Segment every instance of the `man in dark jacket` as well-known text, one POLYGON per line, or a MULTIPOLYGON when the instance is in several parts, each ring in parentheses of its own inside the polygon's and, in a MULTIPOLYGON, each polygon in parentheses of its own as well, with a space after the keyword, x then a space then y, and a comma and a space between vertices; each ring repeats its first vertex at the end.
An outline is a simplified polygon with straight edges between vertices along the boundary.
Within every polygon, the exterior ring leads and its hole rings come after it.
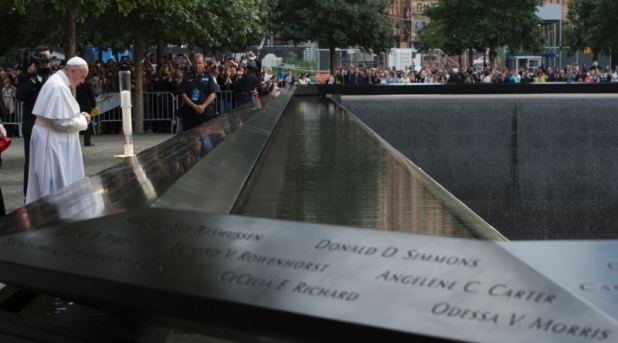
POLYGON ((447 81, 448 84, 457 84, 462 83, 462 79, 461 79, 459 74, 451 67, 448 67, 449 77, 447 81))
POLYGON ((180 95, 183 102, 183 130, 185 131, 196 127, 215 117, 214 102, 218 93, 220 93, 220 89, 212 75, 205 70, 205 63, 203 54, 195 54, 193 58, 193 69, 185 73, 181 82, 178 86, 176 90, 180 95))
MULTIPOLYGON (((16 99, 23 103, 23 124, 22 131, 24 138, 24 151, 25 155, 23 191, 25 196, 27 192, 30 151, 30 139, 36 118, 32 113, 37 97, 43 85, 50 76, 50 63, 40 63, 37 67, 34 62, 28 66, 23 66, 24 72, 19 75, 18 85, 16 95, 16 99)), ((40 56, 42 55, 51 56, 51 49, 45 46, 38 46, 34 51, 35 56, 40 56)))
POLYGON ((350 72, 348 79, 349 79, 349 84, 352 85, 358 85, 363 83, 363 77, 360 73, 360 70, 357 66, 355 69, 351 69, 350 72))
POLYGON ((248 61, 246 68, 246 73, 238 80, 234 83, 233 88, 237 94, 238 104, 241 105, 252 101, 256 93, 255 92, 260 82, 259 78, 255 74, 253 71, 258 66, 252 61, 248 61))
MULTIPOLYGON (((76 99, 80 107, 81 112, 91 113, 91 111, 97 107, 96 99, 94 95, 94 91, 90 82, 87 81, 80 84, 76 89, 76 99)), ((89 124, 88 129, 84 131, 84 146, 95 146, 91 142, 92 120, 89 124)))

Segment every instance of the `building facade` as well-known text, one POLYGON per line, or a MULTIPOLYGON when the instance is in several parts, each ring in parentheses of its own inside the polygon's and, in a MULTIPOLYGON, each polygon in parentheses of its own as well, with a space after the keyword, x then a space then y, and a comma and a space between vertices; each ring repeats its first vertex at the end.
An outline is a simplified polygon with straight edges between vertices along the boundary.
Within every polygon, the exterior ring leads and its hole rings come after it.
POLYGON ((431 6, 435 6, 438 2, 437 0, 395 0, 393 6, 387 9, 387 13, 393 22, 397 23, 394 35, 399 37, 399 47, 404 48, 409 46, 410 44, 419 40, 417 32, 428 22, 428 18, 423 14, 425 9, 431 6))
MULTIPOLYGON (((394 5, 387 10, 388 15, 393 22, 397 23, 394 34, 398 39, 399 47, 404 48, 415 42, 419 41, 418 32, 429 20, 424 14, 424 10, 429 7, 434 6, 438 3, 438 0, 395 0, 394 5)), ((545 4, 550 5, 560 4, 562 9, 562 17, 565 21, 568 8, 568 0, 545 0, 545 4)))

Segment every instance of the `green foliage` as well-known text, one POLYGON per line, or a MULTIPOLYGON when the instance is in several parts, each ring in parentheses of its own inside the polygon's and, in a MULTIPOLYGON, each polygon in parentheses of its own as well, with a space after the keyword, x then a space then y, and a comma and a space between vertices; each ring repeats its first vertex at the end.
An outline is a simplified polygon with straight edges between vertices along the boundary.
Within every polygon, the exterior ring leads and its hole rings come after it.
POLYGON ((65 13, 71 9, 75 9, 76 35, 75 43, 79 52, 87 45, 111 47, 116 51, 126 49, 133 45, 134 33, 134 24, 138 22, 145 27, 143 39, 147 45, 153 45, 161 38, 164 42, 191 43, 199 43, 201 48, 216 50, 241 50, 248 45, 257 43, 264 37, 270 34, 272 25, 270 20, 272 8, 278 1, 255 0, 77 0, 9 0, 11 9, 0 23, 3 34, 0 38, 0 54, 6 55, 20 47, 34 46, 40 43, 56 46, 63 46, 65 41, 65 26, 63 22, 65 13))
POLYGON ((193 14, 192 20, 198 24, 190 31, 186 32, 187 36, 194 35, 196 42, 202 42, 203 47, 215 50, 242 50, 247 46, 261 41, 267 34, 268 23, 271 7, 267 1, 259 0, 211 0, 207 2, 203 1, 199 2, 199 8, 193 14))
MULTIPOLYGON (((76 11, 76 15, 75 20, 82 23, 89 18, 95 17, 102 13, 109 4, 109 0, 50 0, 56 13, 61 15, 72 9, 76 11)), ((33 2, 41 2, 36 0, 29 0, 33 2)))
POLYGON ((0 23, 0 29, 3 34, 1 45, 0 53, 4 55, 9 54, 14 50, 23 47, 32 47, 42 44, 52 46, 65 46, 65 50, 73 50, 75 42, 71 41, 72 46, 68 49, 65 43, 71 34, 67 28, 67 13, 71 14, 75 23, 82 23, 101 14, 109 3, 109 0, 9 0, 12 7, 0 23))
POLYGON ((500 46, 508 46, 511 51, 517 51, 526 50, 534 52, 542 51, 544 45, 542 33, 538 26, 541 21, 536 14, 536 8, 543 4, 543 0, 439 0, 438 5, 427 9, 426 14, 431 21, 420 34, 424 47, 439 48, 449 54, 460 54, 463 50, 472 48, 483 51, 487 48, 493 51, 500 46))
POLYGON ((304 69, 314 69, 315 67, 315 62, 313 61, 306 60, 302 59, 298 60, 296 57, 292 56, 286 56, 288 57, 283 57, 283 63, 288 64, 294 65, 299 68, 304 69))
POLYGON ((33 48, 39 45, 58 45, 62 42, 63 34, 62 25, 56 25, 52 26, 48 23, 56 22, 58 19, 51 2, 42 2, 38 3, 30 1, 23 1, 23 11, 13 11, 4 15, 0 23, 0 51, 0 56, 17 55, 16 50, 24 48, 33 48))
POLYGON ((334 60, 334 47, 358 46, 362 51, 372 51, 376 53, 387 52, 392 46, 392 38, 393 27, 384 13, 386 8, 392 5, 392 0, 280 0, 274 10, 272 22, 272 29, 283 37, 296 43, 312 41, 331 48, 331 61, 334 60))
MULTIPOLYGON (((65 42, 74 46, 65 46, 66 51, 82 50, 88 45, 105 48, 111 47, 116 52, 133 46, 134 52, 135 75, 138 80, 142 75, 141 63, 137 63, 148 45, 153 45, 159 42, 199 43, 204 50, 228 49, 241 50, 247 45, 258 42, 271 31, 270 14, 277 1, 255 0, 8 0, 12 6, 7 19, 0 21, 0 55, 11 55, 18 49, 43 44, 51 46, 63 46, 65 42), (68 30, 74 22, 76 31, 68 30)), ((135 91, 137 99, 135 109, 136 123, 135 132, 140 134, 143 130, 141 118, 143 114, 141 96, 142 82, 137 82, 135 91)))
POLYGON ((288 64, 296 64, 297 60, 296 57, 292 56, 286 56, 282 58, 283 63, 288 64))
POLYGON ((618 14, 614 0, 571 0, 568 5, 569 10, 567 16, 568 21, 565 23, 564 32, 567 47, 571 53, 581 50, 589 46, 592 49, 596 59, 599 53, 606 55, 610 54, 612 49, 618 49, 618 34, 615 29, 614 24, 612 19, 618 14))

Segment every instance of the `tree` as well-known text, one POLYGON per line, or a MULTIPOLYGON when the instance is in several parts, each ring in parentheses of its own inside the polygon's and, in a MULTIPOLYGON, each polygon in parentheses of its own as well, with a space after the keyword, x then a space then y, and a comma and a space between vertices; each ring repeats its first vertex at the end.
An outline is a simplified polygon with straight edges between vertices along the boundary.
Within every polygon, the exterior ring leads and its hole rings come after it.
POLYGON ((64 47, 67 60, 76 55, 76 51, 75 47, 76 43, 76 22, 83 22, 90 16, 97 16, 102 13, 109 4, 109 0, 52 0, 56 12, 61 14, 64 13, 64 26, 65 32, 64 47))
POLYGON ((456 50, 462 51, 470 48, 480 50, 488 49, 491 66, 495 67, 496 49, 503 46, 508 46, 511 51, 528 50, 534 52, 542 51, 544 44, 542 32, 538 26, 541 20, 536 14, 537 7, 543 4, 543 0, 439 0, 437 6, 427 9, 425 14, 429 17, 430 22, 423 31, 427 31, 431 34, 423 34, 434 44, 440 44, 439 48, 452 53, 456 50), (434 38, 440 36, 444 39, 434 38))
POLYGON ((160 0, 115 0, 119 11, 128 19, 132 29, 134 63, 135 67, 135 102, 134 106, 135 120, 135 133, 143 133, 143 92, 142 82, 143 70, 141 63, 141 59, 146 47, 143 43, 149 39, 156 40, 157 29, 145 29, 160 27, 172 30, 183 41, 195 45, 198 41, 212 47, 224 46, 233 43, 228 39, 235 39, 242 42, 241 38, 251 37, 250 31, 261 33, 259 22, 261 5, 263 0, 213 0, 209 1, 181 0, 170 1, 160 0), (151 31, 153 36, 148 36, 151 31))
POLYGON ((125 23, 133 39, 134 88, 134 97, 133 110, 135 126, 133 128, 134 134, 140 134, 144 133, 143 81, 143 67, 141 62, 143 54, 145 50, 144 41, 144 30, 149 22, 152 24, 157 13, 177 13, 178 9, 183 9, 190 6, 193 1, 187 0, 171 2, 152 0, 115 0, 118 10, 127 20, 125 23))
MULTIPOLYGON (((67 58, 75 55, 76 47, 83 50, 86 44, 107 48, 111 46, 115 52, 133 47, 134 64, 135 68, 134 76, 137 81, 142 79, 143 71, 141 60, 147 44, 158 44, 161 48, 166 42, 199 43, 206 49, 230 49, 241 50, 251 42, 257 42, 266 36, 270 13, 276 1, 253 0, 68 0, 9 0, 11 8, 10 12, 0 23, 0 54, 6 55, 25 47, 34 47, 42 44, 52 46, 64 46, 67 58), (62 18, 62 25, 49 25, 58 22, 58 17, 62 18)), ((136 124, 134 129, 135 133, 143 133, 143 105, 142 82, 136 82, 134 112, 136 124)))
POLYGON ((614 1, 608 0, 571 0, 568 5, 567 23, 565 23, 564 34, 569 52, 573 53, 586 48, 591 48, 593 55, 593 60, 597 62, 599 54, 610 55, 612 49, 616 50, 618 47, 618 34, 613 26, 612 15, 618 14, 614 1))
MULTIPOLYGON (((462 12, 461 9, 466 8, 465 22, 473 22, 481 19, 480 13, 484 10, 476 6, 483 5, 478 2, 469 2, 469 0, 451 0, 454 2, 449 2, 449 6, 443 6, 439 8, 436 6, 429 7, 425 10, 425 14, 429 17, 434 19, 420 31, 419 35, 423 46, 427 49, 434 49, 438 48, 448 55, 456 55, 460 56, 464 50, 468 50, 472 56, 473 50, 483 51, 484 47, 480 33, 472 32, 473 29, 478 29, 469 26, 453 25, 453 19, 456 22, 461 21, 462 12)), ((471 55, 468 59, 472 61, 471 55)))
POLYGON ((294 42, 313 41, 330 48, 330 70, 333 75, 335 68, 336 47, 358 46, 361 50, 376 53, 387 52, 392 46, 392 26, 385 14, 385 9, 392 5, 393 0, 279 0, 273 16, 273 30, 285 38, 294 42))
POLYGON ((76 49, 83 51, 87 46, 99 47, 100 54, 102 55, 101 50, 105 50, 109 48, 115 53, 119 53, 131 48, 133 40, 131 32, 131 26, 129 20, 121 14, 116 6, 109 6, 101 15, 86 22, 82 23, 77 22, 77 28, 76 49))
POLYGON ((269 33, 267 28, 272 9, 272 1, 254 0, 236 0, 232 2, 228 0, 197 1, 195 9, 189 14, 189 21, 197 24, 193 25, 185 25, 187 18, 164 17, 158 19, 166 21, 165 27, 175 26, 174 32, 184 41, 192 41, 206 52, 214 53, 218 50, 229 50, 240 51, 250 44, 258 42, 269 33))
MULTIPOLYGON (((419 49, 426 50, 440 49, 444 54, 452 56, 457 54, 460 58, 459 62, 461 66, 461 53, 467 49, 472 56, 473 50, 484 50, 482 44, 473 40, 474 37, 461 36, 456 32, 448 32, 448 26, 442 21, 434 21, 429 25, 425 26, 419 33, 420 39, 422 43, 419 49)), ((469 59, 471 62, 473 58, 469 55, 469 59)))
POLYGON ((49 23, 57 21, 57 15, 52 2, 40 1, 16 0, 12 10, 5 14, 0 22, 0 50, 0 54, 5 55, 12 55, 16 50, 20 50, 26 48, 33 48, 39 45, 59 46, 61 42, 57 37, 63 37, 63 30, 56 26, 50 26, 49 23))
MULTIPOLYGON (((39 38, 63 37, 63 44, 53 44, 57 46, 64 46, 65 52, 67 59, 75 55, 76 22, 83 22, 90 17, 95 17, 102 13, 109 4, 109 0, 16 0, 12 0, 11 16, 20 16, 25 19, 35 19, 30 22, 31 25, 24 25, 23 22, 15 28, 19 30, 36 28, 39 38), (64 19, 62 25, 50 25, 50 23, 58 22, 58 16, 64 19)), ((14 40, 14 35, 10 37, 14 40)))

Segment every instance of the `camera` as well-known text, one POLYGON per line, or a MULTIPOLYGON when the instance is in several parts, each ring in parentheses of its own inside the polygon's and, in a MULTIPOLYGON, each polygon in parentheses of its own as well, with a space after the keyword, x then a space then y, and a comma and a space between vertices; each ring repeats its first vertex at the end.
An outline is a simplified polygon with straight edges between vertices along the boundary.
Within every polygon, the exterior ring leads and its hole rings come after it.
POLYGON ((129 71, 131 70, 130 59, 129 61, 129 56, 122 56, 121 60, 119 64, 119 71, 129 71))
POLYGON ((57 60, 55 56, 43 55, 36 54, 33 50, 27 48, 20 51, 20 55, 21 63, 23 70, 28 70, 30 65, 34 64, 35 68, 35 74, 41 76, 51 75, 51 64, 56 62, 57 60), (41 66, 41 64, 47 64, 47 66, 41 66))

